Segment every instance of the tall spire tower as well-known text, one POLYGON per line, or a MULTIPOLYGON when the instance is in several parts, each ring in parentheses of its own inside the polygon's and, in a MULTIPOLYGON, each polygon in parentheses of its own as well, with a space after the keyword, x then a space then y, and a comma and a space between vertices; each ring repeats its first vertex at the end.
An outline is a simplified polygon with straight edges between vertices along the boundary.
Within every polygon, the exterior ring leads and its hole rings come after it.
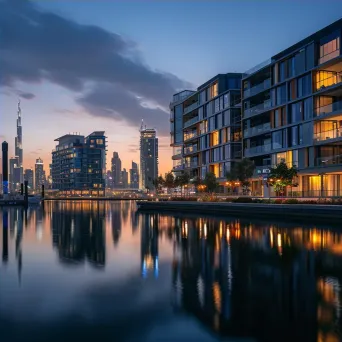
POLYGON ((18 157, 18 163, 17 167, 21 168, 20 173, 20 183, 23 182, 23 158, 22 139, 22 132, 21 117, 21 113, 20 100, 18 101, 17 118, 17 135, 15 139, 15 156, 18 157))

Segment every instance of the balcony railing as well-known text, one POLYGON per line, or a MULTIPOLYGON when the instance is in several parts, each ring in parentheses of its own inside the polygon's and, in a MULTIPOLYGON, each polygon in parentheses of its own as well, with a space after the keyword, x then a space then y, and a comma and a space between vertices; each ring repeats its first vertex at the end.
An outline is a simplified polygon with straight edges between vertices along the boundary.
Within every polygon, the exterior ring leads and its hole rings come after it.
POLYGON ((174 171, 181 170, 185 169, 184 168, 184 164, 180 164, 178 165, 174 165, 173 168, 174 171))
POLYGON ((342 164, 342 155, 337 155, 333 156, 330 156, 326 157, 316 158, 315 163, 316 166, 320 166, 322 167, 334 165, 338 165, 342 164))
POLYGON ((342 82, 342 73, 335 73, 335 74, 324 79, 320 80, 316 82, 316 91, 320 91, 324 89, 340 83, 342 82))
POLYGON ((198 122, 199 118, 198 116, 196 117, 195 117, 189 120, 184 123, 184 128, 186 128, 192 125, 197 122, 198 122))
POLYGON ((271 151, 271 144, 267 144, 265 145, 261 145, 245 149, 244 153, 245 157, 247 157, 253 155, 253 154, 266 153, 271 151))
POLYGON ((272 63, 272 59, 269 59, 265 61, 261 63, 260 63, 252 68, 246 71, 245 70, 245 74, 250 75, 254 73, 259 70, 260 70, 268 65, 270 65, 272 63))
POLYGON ((263 81, 263 82, 250 88, 245 90, 244 93, 244 98, 249 97, 259 93, 260 92, 265 90, 269 88, 270 88, 271 84, 271 80, 270 78, 263 81))
POLYGON ((192 161, 194 162, 185 163, 185 168, 194 168, 198 167, 198 162, 192 161))
POLYGON ((199 106, 199 102, 195 102, 197 103, 194 103, 189 106, 185 108, 184 109, 184 114, 188 113, 193 110, 199 106))
POLYGON ((264 123, 264 124, 248 128, 244 130, 244 136, 246 137, 257 134, 266 132, 270 130, 271 128, 271 127, 270 123, 264 123))
POLYGON ((324 115, 339 111, 342 111, 342 101, 338 101, 327 105, 315 108, 314 113, 315 117, 316 116, 324 115))
POLYGON ((196 145, 195 145, 188 147, 184 148, 184 155, 194 153, 198 152, 196 151, 198 150, 196 145))
POLYGON ((259 114, 272 107, 272 102, 269 98, 269 100, 266 100, 265 102, 250 108, 244 110, 244 118, 246 118, 259 114))
POLYGON ((186 141, 194 138, 198 136, 197 132, 195 131, 196 132, 192 132, 190 133, 184 134, 184 141, 186 141))
POLYGON ((322 64, 326 62, 339 56, 340 54, 340 50, 338 49, 320 58, 319 59, 319 64, 322 64))
POLYGON ((330 130, 317 133, 314 134, 314 142, 320 142, 333 139, 341 138, 342 136, 342 131, 341 131, 338 129, 332 129, 334 130, 330 130))

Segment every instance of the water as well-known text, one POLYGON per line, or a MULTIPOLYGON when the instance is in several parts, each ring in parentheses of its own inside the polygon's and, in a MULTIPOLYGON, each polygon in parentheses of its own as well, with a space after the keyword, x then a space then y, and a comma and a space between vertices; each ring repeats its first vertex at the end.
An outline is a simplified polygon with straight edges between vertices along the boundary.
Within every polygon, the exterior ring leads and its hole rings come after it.
POLYGON ((134 202, 45 202, 44 207, 30 208, 26 211, 18 208, 0 209, 0 239, 2 251, 0 266, 0 342, 33 341, 135 341, 139 342, 162 341, 269 341, 334 342, 341 341, 342 231, 337 227, 281 223, 245 219, 204 217, 197 215, 137 214, 134 202), (7 220, 8 228, 2 227, 7 220))

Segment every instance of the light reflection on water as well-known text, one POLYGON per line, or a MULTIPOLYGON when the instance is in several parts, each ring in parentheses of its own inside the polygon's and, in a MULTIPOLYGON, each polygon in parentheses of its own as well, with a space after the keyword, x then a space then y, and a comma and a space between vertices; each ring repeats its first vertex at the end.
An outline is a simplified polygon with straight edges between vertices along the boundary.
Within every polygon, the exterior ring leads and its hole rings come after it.
POLYGON ((249 341, 300 341, 335 342, 342 340, 341 329, 342 233, 338 228, 287 223, 278 223, 246 219, 202 217, 197 215, 174 215, 157 213, 137 214, 134 202, 46 202, 43 207, 27 209, 9 208, 0 210, 0 240, 2 248, 2 261, 0 267, 0 321, 1 341, 59 341, 101 339, 105 341, 214 341, 224 338, 228 341, 242 340, 249 341))

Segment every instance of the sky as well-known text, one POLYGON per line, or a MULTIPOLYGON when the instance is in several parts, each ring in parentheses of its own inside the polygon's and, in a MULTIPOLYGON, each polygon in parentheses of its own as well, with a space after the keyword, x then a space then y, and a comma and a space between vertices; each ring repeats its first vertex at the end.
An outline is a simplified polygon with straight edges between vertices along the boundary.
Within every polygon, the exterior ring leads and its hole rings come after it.
POLYGON ((0 141, 6 140, 9 144, 9 155, 14 157, 14 141, 16 133, 17 101, 21 99, 23 132, 24 168, 34 167, 35 160, 39 157, 43 159, 46 171, 51 161, 51 151, 56 144, 55 139, 67 133, 78 132, 85 136, 96 130, 104 130, 108 139, 107 170, 114 150, 118 151, 124 167, 129 170, 132 160, 139 163, 139 129, 142 118, 146 125, 157 129, 159 140, 159 172, 163 174, 172 168, 168 106, 173 94, 183 89, 194 89, 218 73, 243 72, 318 30, 339 19, 342 12, 342 1, 290 0, 182 1, 136 1, 92 0, 46 1, 0 0, 0 141))

